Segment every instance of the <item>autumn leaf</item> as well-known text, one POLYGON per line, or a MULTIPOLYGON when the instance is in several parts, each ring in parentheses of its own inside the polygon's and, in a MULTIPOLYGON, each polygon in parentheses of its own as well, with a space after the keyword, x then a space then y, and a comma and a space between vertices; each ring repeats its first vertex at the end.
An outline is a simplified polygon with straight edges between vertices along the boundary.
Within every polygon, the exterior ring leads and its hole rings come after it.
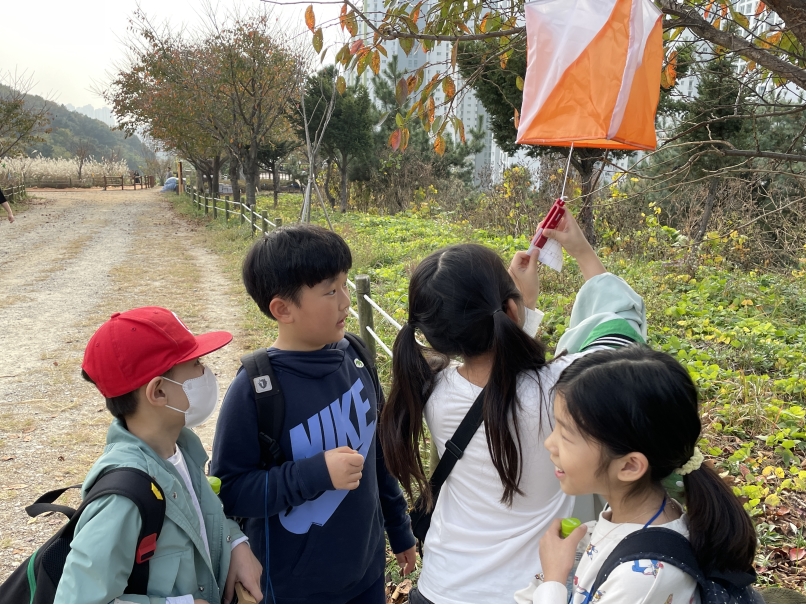
POLYGON ((357 18, 356 17, 355 11, 349 11, 351 12, 347 15, 345 25, 347 29, 351 36, 356 36, 358 32, 357 18))
POLYGON ((423 2, 421 0, 415 7, 412 11, 410 15, 411 20, 415 22, 415 23, 419 20, 420 10, 422 6, 423 2))
POLYGON ((407 89, 410 91, 415 90, 417 87, 417 76, 416 74, 412 74, 406 79, 407 89))
POLYGON ((395 95, 397 103, 400 107, 404 105, 409 93, 408 84, 406 78, 401 78, 397 83, 395 89, 395 95))
POLYGON ((342 7, 340 12, 339 21, 342 30, 346 29, 347 25, 347 4, 345 3, 342 7))
POLYGON ((315 24, 316 24, 313 6, 309 5, 305 11, 305 23, 312 33, 315 31, 315 24))
POLYGON ((402 140, 400 145, 401 151, 404 150, 408 147, 410 135, 410 132, 408 128, 401 128, 401 136, 402 140))
POLYGON ((458 41, 456 42, 455 42, 452 49, 451 58, 451 64, 453 68, 456 68, 457 61, 458 55, 458 51, 459 45, 458 41))
POLYGON ((517 76, 516 81, 516 87, 518 90, 523 91, 524 87, 524 81, 522 77, 521 76, 517 76))
POLYGON ((777 31, 767 36, 766 40, 769 44, 774 45, 778 45, 781 41, 783 35, 781 31, 777 31))
POLYGON ((339 75, 336 81, 336 90, 340 93, 338 94, 342 95, 345 93, 346 89, 346 81, 344 77, 339 75))
POLYGON ((483 17, 479 26, 481 33, 486 33, 487 24, 490 13, 488 12, 483 17))
POLYGON ((446 148, 446 143, 444 138, 440 135, 438 135, 434 142, 433 148, 436 153, 441 156, 444 155, 446 148))
POLYGON ((806 557, 806 549, 802 548, 790 548, 788 554, 790 561, 800 561, 806 557))
POLYGON ((398 151, 401 144, 402 134, 400 129, 395 129, 391 134, 388 140, 388 144, 394 151, 398 151))
POLYGON ((363 40, 359 39, 359 40, 354 41, 350 47, 350 53, 354 55, 364 46, 363 40))
POLYGON ((371 68, 374 74, 378 75, 380 71, 381 62, 380 53, 379 51, 375 50, 372 54, 371 64, 371 68))
POLYGON ((455 84, 453 80, 450 76, 446 76, 442 82, 442 89, 445 96, 446 102, 454 97, 456 93, 456 89, 455 84))
POLYGON ((755 16, 757 19, 766 8, 766 6, 764 2, 758 2, 757 7, 755 12, 755 16))
POLYGON ((500 59, 500 65, 501 69, 506 69, 507 64, 512 51, 511 50, 501 54, 500 59))
POLYGON ((669 56, 667 63, 663 69, 661 75, 661 81, 660 83, 661 87, 667 90, 673 88, 676 82, 677 52, 673 51, 669 56))
POLYGON ((400 47, 408 56, 411 51, 413 47, 414 40, 410 38, 403 38, 399 40, 400 47))
POLYGON ((519 112, 516 108, 514 111, 514 124, 516 129, 519 129, 520 120, 520 116, 519 112))
POLYGON ((322 49, 323 43, 323 35, 322 30, 323 29, 319 28, 315 31, 312 42, 314 50, 318 53, 320 53, 322 49))
POLYGON ((714 0, 710 0, 706 6, 706 8, 704 14, 704 19, 707 19, 706 20, 710 17, 712 8, 714 3, 714 0))
POLYGON ((432 95, 428 100, 427 110, 426 113, 429 125, 433 123, 435 118, 435 101, 432 95))

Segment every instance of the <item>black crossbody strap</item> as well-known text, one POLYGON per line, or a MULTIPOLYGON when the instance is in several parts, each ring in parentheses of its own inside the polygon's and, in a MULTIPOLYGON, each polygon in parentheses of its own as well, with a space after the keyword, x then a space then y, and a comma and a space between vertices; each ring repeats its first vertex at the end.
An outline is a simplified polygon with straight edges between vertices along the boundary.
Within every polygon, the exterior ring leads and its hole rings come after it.
POLYGON ((283 427, 285 410, 285 401, 266 349, 262 348, 241 357, 241 362, 248 375, 255 398, 258 418, 258 434, 261 451, 261 463, 264 469, 275 465, 279 466, 285 462, 285 456, 280 446, 279 441, 283 427))
POLYGON ((437 499, 442 486, 459 460, 483 421, 483 403, 485 392, 484 388, 479 394, 452 437, 446 443, 445 450, 438 464, 429 481, 434 505, 437 499))

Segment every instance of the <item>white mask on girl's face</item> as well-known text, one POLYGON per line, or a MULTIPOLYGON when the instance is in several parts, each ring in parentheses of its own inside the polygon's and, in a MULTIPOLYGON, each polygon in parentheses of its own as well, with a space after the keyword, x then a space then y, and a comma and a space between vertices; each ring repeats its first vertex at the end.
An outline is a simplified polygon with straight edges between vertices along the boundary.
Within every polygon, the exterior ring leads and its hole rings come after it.
POLYGON ((187 380, 182 383, 163 377, 166 380, 182 387, 187 397, 189 405, 187 410, 182 410, 168 405, 164 406, 185 415, 185 427, 191 428, 201 425, 211 416, 216 406, 218 397, 218 382, 216 376, 209 368, 205 366, 203 376, 187 380))

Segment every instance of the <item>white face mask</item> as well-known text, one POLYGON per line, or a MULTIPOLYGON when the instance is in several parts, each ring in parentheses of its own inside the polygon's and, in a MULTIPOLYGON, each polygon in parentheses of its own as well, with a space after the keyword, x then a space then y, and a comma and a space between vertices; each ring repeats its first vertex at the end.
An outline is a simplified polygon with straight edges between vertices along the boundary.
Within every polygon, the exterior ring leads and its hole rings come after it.
POLYGON ((209 367, 205 367, 203 375, 199 377, 190 379, 182 383, 163 377, 167 381, 182 386, 188 400, 189 406, 187 410, 182 410, 168 405, 164 406, 185 415, 185 426, 191 428, 201 425, 211 416, 216 407, 218 396, 218 382, 216 377, 209 367))

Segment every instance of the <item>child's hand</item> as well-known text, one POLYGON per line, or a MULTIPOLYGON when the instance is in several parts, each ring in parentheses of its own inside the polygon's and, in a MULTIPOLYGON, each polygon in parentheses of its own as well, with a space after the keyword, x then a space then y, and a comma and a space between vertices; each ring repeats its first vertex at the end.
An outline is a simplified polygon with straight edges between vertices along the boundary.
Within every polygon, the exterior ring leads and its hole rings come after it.
POLYGON ((401 575, 405 576, 414 571, 416 564, 416 547, 414 546, 402 553, 396 553, 395 556, 397 561, 401 568, 401 575))
POLYGON ((604 267, 593 249, 585 237, 571 212, 566 210, 556 229, 544 229, 543 235, 560 243, 563 247, 577 262, 585 280, 606 272, 604 267))
POLYGON ((565 584, 573 566, 575 559, 576 549, 580 541, 585 537, 588 528, 584 523, 576 528, 568 537, 563 539, 560 535, 561 519, 555 519, 539 542, 539 551, 542 568, 543 579, 546 583, 552 581, 565 584))
POLYGON ((364 457, 358 452, 347 446, 342 446, 325 452, 325 460, 332 483, 335 489, 340 489, 353 490, 358 487, 361 480, 364 461, 364 457))
POLYGON ((523 301, 525 306, 531 309, 535 309, 537 299, 540 289, 539 275, 537 270, 538 264, 538 254, 536 253, 530 256, 524 251, 517 251, 510 264, 508 271, 523 297, 523 301))
POLYGON ((242 542, 232 549, 230 564, 223 597, 223 603, 231 603, 234 595, 236 582, 240 582, 247 591, 254 597, 257 602, 262 602, 263 596, 260 586, 260 582, 262 571, 262 565, 253 554, 248 543, 242 542))

